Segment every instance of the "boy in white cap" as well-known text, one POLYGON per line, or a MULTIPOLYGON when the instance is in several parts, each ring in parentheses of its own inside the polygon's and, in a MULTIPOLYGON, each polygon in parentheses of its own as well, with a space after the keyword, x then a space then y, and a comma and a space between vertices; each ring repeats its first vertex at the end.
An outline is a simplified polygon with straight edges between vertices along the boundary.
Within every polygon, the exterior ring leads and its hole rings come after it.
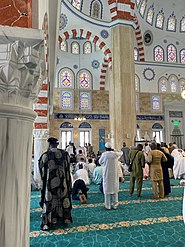
POLYGON ((103 169, 103 187, 105 203, 105 208, 106 210, 110 210, 111 208, 111 200, 110 195, 112 195, 112 207, 113 209, 117 209, 118 207, 118 197, 119 185, 118 166, 118 159, 121 155, 123 153, 119 152, 116 152, 112 150, 111 144, 107 142, 105 145, 105 151, 101 156, 99 160, 99 163, 102 165, 103 169))

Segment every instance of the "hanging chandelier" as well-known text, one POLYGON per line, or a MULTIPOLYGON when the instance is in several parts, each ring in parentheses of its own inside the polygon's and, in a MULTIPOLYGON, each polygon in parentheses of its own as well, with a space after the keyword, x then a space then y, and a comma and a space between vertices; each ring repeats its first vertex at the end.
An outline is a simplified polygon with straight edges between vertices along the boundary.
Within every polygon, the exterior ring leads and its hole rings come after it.
POLYGON ((77 121, 85 121, 86 119, 86 117, 80 114, 80 115, 77 116, 77 114, 74 118, 74 120, 77 121))

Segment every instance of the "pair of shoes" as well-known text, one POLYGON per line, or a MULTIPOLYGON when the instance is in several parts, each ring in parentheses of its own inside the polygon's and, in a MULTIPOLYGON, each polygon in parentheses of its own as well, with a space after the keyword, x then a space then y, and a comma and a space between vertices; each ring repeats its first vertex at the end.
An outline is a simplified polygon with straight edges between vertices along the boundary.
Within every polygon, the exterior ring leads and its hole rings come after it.
POLYGON ((85 195, 83 194, 79 196, 79 197, 81 204, 86 204, 87 203, 87 199, 85 195))
POLYGON ((164 199, 164 197, 159 197, 160 199, 164 199))
POLYGON ((142 195, 137 195, 138 198, 142 197, 142 195))
POLYGON ((118 209, 118 206, 112 206, 113 209, 116 210, 118 209))
POLYGON ((159 198, 160 197, 153 196, 152 199, 158 200, 159 198))
POLYGON ((43 230, 41 231, 48 231, 49 229, 50 228, 46 225, 45 225, 39 229, 43 230))
POLYGON ((105 207, 104 205, 104 210, 111 210, 111 207, 110 209, 105 207))

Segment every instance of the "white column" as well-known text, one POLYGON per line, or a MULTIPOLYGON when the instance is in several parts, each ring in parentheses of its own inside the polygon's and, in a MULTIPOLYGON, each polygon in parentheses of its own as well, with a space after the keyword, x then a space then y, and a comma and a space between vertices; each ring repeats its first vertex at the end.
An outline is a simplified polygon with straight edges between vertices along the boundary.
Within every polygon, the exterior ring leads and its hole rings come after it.
POLYGON ((45 129, 35 129, 34 132, 34 179, 36 183, 38 188, 40 189, 41 187, 41 179, 38 165, 38 161, 42 153, 46 151, 48 147, 48 143, 47 142, 49 130, 45 129))
POLYGON ((32 142, 33 124, 36 114, 32 109, 33 102, 37 97, 39 85, 38 79, 40 78, 43 68, 43 43, 42 32, 38 30, 0 26, 0 115, 0 154, 1 158, 0 167, 0 246, 5 247, 29 247, 30 197, 30 193, 31 187, 30 183, 31 171, 31 160, 32 142))

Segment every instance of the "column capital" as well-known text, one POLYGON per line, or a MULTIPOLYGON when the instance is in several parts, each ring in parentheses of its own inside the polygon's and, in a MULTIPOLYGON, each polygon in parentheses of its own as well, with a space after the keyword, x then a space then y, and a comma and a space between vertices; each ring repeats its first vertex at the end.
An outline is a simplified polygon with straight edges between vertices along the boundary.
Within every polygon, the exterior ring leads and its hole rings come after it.
POLYGON ((49 129, 34 129, 33 132, 34 138, 39 139, 47 139, 49 135, 49 129))
POLYGON ((44 52, 43 35, 42 31, 38 30, 21 28, 9 27, 4 26, 0 28, 0 50, 1 54, 0 61, 0 104, 9 104, 22 106, 32 108, 33 103, 37 98, 39 87, 44 76, 45 65, 44 58, 44 52))

